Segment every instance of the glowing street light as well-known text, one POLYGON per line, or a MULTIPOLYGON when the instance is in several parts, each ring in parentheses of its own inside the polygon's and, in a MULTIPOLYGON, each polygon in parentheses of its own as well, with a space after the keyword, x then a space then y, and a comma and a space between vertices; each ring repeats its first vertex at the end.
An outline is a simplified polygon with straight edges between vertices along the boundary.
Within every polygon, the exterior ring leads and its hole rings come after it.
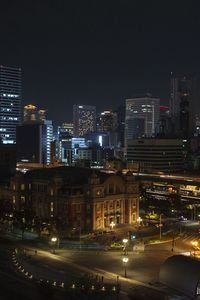
POLYGON ((58 240, 58 238, 56 237, 52 237, 51 240, 53 248, 53 252, 55 255, 55 250, 56 244, 58 240))
POLYGON ((113 231, 113 229, 116 224, 112 221, 110 224, 110 226, 112 229, 113 231))
POLYGON ((141 217, 138 217, 137 221, 139 226, 141 225, 142 219, 141 217))
POLYGON ((124 256, 122 260, 124 264, 124 275, 126 279, 127 275, 126 264, 127 264, 129 259, 127 258, 129 257, 124 256))
POLYGON ((126 238, 125 237, 122 241, 124 245, 124 248, 123 249, 126 254, 126 246, 128 242, 128 239, 126 238))
POLYGON ((52 237, 51 240, 53 243, 57 242, 57 237, 52 237))

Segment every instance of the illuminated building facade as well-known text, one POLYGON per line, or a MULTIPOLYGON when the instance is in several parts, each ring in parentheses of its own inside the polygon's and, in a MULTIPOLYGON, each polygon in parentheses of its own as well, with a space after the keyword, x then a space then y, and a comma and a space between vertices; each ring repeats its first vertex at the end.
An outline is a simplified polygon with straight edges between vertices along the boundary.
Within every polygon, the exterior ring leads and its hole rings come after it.
POLYGON ((0 138, 3 144, 16 144, 16 126, 20 125, 21 121, 21 68, 6 67, 0 65, 0 138))
POLYGON ((98 117, 97 125, 98 127, 98 131, 102 132, 103 133, 107 133, 109 138, 109 147, 112 148, 116 148, 118 144, 119 138, 119 134, 117 130, 118 125, 117 120, 117 113, 112 111, 113 110, 109 110, 107 111, 103 111, 98 117))
POLYGON ((117 128, 117 114, 111 110, 107 110, 109 111, 105 111, 101 112, 99 116, 98 117, 98 131, 105 132, 115 131, 117 128))
POLYGON ((27 122, 44 121, 46 118, 46 110, 40 109, 39 111, 38 109, 35 105, 31 104, 27 104, 29 105, 24 106, 24 112, 23 121, 26 122, 27 122))
POLYGON ((82 136, 90 132, 92 132, 96 130, 96 108, 95 106, 87 105, 73 105, 73 116, 74 132, 74 136, 77 137, 82 136))
POLYGON ((195 131, 195 120, 196 88, 196 81, 194 78, 180 77, 175 77, 172 75, 170 82, 170 116, 172 120, 173 131, 174 135, 179 136, 183 138, 187 138, 193 136, 195 131))
POLYGON ((137 138, 151 137, 155 135, 156 124, 157 124, 159 120, 160 106, 160 98, 153 98, 147 95, 148 96, 137 98, 127 99, 126 102, 125 128, 125 148, 127 144, 127 140, 137 138))
POLYGON ((43 143, 43 159, 46 164, 50 164, 51 160, 51 143, 53 140, 53 128, 52 121, 50 120, 44 120, 42 130, 43 128, 43 133, 42 137, 43 143))
POLYGON ((114 175, 99 172, 89 169, 73 167, 60 167, 58 168, 46 168, 30 171, 23 175, 19 175, 12 179, 11 186, 10 200, 13 203, 15 211, 19 211, 28 207, 32 210, 34 216, 37 216, 40 220, 46 219, 59 218, 60 221, 66 223, 66 228, 71 229, 76 228, 84 232, 90 232, 94 230, 101 230, 105 228, 109 228, 112 221, 116 226, 122 224, 136 224, 139 216, 139 185, 131 173, 114 175))

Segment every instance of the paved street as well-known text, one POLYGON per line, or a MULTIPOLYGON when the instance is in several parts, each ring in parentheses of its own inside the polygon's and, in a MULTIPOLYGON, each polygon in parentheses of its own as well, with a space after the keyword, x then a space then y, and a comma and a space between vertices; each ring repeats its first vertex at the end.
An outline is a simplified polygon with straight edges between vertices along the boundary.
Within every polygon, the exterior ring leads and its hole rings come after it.
MULTIPOLYGON (((132 286, 145 286, 156 289, 156 283, 158 280, 159 270, 161 265, 169 256, 179 254, 189 254, 192 250, 191 243, 197 239, 199 235, 198 231, 191 226, 191 223, 187 223, 185 232, 175 240, 172 253, 172 241, 158 244, 147 245, 144 252, 128 251, 128 256, 129 260, 127 264, 127 280, 124 276, 125 269, 122 260, 123 255, 122 251, 107 251, 68 249, 57 249, 55 254, 51 253, 50 249, 46 250, 32 246, 21 241, 17 243, 20 250, 26 249, 26 255, 19 254, 19 260, 26 270, 32 273, 35 278, 45 278, 54 281, 64 282, 68 284, 75 282, 86 275, 91 274, 95 279, 98 275, 98 280, 102 280, 102 275, 104 281, 109 283, 116 284, 118 275, 124 292, 127 293, 132 286), (37 248, 37 254, 34 253, 37 248)), ((13 248, 16 242, 8 244, 1 243, 0 255, 2 263, 2 267, 0 271, 2 279, 0 284, 2 287, 2 294, 7 288, 12 295, 17 287, 23 287, 19 292, 21 299, 33 299, 37 294, 37 290, 36 293, 34 287, 30 282, 25 280, 19 273, 16 273, 9 259, 9 249, 13 248), (29 295, 30 289, 34 292, 29 295), (11 284, 13 289, 8 289, 11 284), (29 297, 26 297, 26 292, 29 297)))

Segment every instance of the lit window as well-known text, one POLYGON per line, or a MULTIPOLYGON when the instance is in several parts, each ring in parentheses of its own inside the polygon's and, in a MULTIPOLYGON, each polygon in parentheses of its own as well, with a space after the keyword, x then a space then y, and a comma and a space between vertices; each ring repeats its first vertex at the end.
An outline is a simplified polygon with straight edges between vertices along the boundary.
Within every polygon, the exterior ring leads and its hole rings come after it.
POLYGON ((21 196, 20 198, 22 203, 25 203, 25 196, 21 196))

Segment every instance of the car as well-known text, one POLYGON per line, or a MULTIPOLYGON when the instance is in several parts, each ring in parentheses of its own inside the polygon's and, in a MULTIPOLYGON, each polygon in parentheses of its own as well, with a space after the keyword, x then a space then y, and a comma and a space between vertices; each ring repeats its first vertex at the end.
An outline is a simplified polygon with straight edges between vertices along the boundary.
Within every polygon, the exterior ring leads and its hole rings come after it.
POLYGON ((185 216, 180 216, 178 220, 181 221, 187 221, 187 218, 183 217, 185 216))
POLYGON ((124 245, 120 243, 115 243, 117 242, 113 243, 109 246, 112 248, 119 249, 123 249, 124 247, 124 245))

